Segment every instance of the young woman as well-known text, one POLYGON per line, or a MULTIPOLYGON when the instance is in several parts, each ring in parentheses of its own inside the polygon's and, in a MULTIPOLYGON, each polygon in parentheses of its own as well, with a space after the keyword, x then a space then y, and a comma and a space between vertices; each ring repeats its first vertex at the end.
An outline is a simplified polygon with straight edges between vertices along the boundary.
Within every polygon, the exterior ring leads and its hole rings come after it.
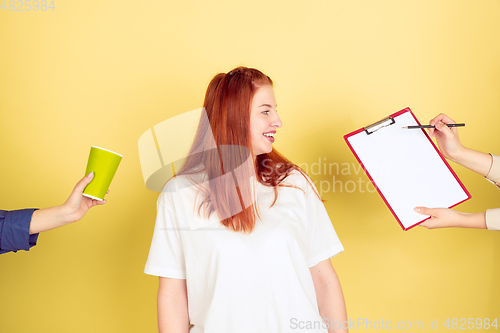
POLYGON ((208 333, 257 332, 346 332, 348 324, 344 300, 338 277, 329 259, 344 250, 316 190, 302 170, 273 149, 274 135, 282 125, 276 109, 276 103, 271 79, 256 69, 239 67, 226 74, 222 73, 215 76, 209 84, 205 97, 204 110, 191 150, 181 170, 166 185, 158 200, 156 224, 145 273, 159 276, 158 307, 159 332, 204 332, 208 333))

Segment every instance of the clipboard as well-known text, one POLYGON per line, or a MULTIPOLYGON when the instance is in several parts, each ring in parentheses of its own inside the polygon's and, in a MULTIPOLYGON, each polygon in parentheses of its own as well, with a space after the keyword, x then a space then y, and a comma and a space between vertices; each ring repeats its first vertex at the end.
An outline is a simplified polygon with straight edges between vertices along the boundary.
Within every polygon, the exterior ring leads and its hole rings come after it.
POLYGON ((421 206, 432 208, 445 207, 451 208, 471 198, 470 194, 428 135, 424 129, 402 129, 406 126, 421 125, 410 108, 406 108, 377 122, 345 135, 344 139, 356 158, 386 204, 402 228, 406 231, 430 218, 415 212, 414 207, 421 206))

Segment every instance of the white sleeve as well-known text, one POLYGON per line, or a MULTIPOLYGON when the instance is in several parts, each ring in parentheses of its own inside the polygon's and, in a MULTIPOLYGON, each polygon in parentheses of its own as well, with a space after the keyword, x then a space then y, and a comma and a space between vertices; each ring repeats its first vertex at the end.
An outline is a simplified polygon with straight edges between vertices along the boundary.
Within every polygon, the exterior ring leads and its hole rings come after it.
POLYGON ((162 193, 159 197, 157 204, 157 214, 155 228, 149 254, 144 271, 146 274, 164 277, 182 279, 186 279, 184 254, 183 254, 179 232, 179 226, 177 222, 175 213, 165 203, 165 193, 162 193))
POLYGON ((308 183, 306 187, 308 218, 308 237, 309 249, 308 264, 310 268, 322 261, 330 258, 345 250, 344 249, 336 233, 325 208, 318 196, 308 183))
POLYGON ((492 163, 490 167, 490 169, 488 173, 485 177, 488 181, 492 182, 495 185, 500 189, 500 156, 489 153, 492 157, 492 163))
POLYGON ((486 225, 488 230, 495 230, 500 231, 500 208, 495 208, 497 209, 490 209, 486 210, 486 225))

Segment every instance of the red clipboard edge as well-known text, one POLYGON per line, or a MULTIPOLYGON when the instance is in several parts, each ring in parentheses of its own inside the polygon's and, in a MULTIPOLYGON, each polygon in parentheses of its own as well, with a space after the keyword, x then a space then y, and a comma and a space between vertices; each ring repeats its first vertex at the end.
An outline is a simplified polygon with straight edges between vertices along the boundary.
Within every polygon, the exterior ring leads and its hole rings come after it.
MULTIPOLYGON (((351 145, 348 139, 350 137, 364 131, 364 127, 353 132, 344 135, 344 139, 349 148, 357 160, 360 164, 370 180, 376 189, 391 212, 396 219, 403 230, 406 231, 422 223, 430 218, 430 216, 414 224, 407 228, 405 228, 398 217, 395 213, 383 194, 381 192, 369 173, 351 145)), ((450 171, 466 194, 467 198, 447 208, 454 207, 468 200, 472 197, 469 191, 465 187, 454 171, 441 153, 438 148, 430 138, 428 134, 424 129, 419 129, 424 132, 425 135, 450 171)), ((411 112, 410 113, 417 123, 418 125, 422 125, 415 116, 409 107, 408 107, 388 116, 394 118, 407 112, 411 112)))

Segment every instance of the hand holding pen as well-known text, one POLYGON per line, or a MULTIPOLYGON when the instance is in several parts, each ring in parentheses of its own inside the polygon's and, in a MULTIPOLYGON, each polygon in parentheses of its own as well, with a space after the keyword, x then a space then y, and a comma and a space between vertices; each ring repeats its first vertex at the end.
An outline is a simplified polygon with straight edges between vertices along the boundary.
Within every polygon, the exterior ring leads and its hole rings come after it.
POLYGON ((460 156, 462 152, 465 148, 461 143, 458 134, 457 128, 445 126, 451 124, 456 124, 455 121, 444 114, 440 114, 428 122, 434 128, 429 128, 428 130, 430 137, 435 137, 438 144, 439 148, 444 156, 449 159, 456 161, 460 156))
MULTIPOLYGON (((435 128, 435 126, 433 125, 416 125, 414 126, 406 126, 402 128, 407 129, 420 129, 425 128, 429 129, 431 128, 435 128)), ((444 124, 448 127, 463 127, 466 125, 463 123, 459 123, 455 124, 444 124)))

